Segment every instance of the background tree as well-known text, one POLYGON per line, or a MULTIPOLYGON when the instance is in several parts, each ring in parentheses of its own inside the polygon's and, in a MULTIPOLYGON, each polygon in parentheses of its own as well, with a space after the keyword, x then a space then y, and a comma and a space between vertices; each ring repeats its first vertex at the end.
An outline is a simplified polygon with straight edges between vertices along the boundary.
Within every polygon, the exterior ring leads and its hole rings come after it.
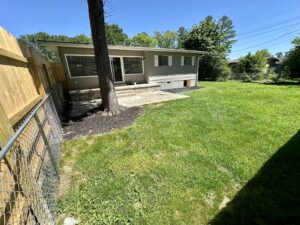
POLYGON ((143 32, 134 36, 131 40, 131 46, 140 47, 154 47, 158 44, 157 43, 156 39, 147 34, 148 33, 143 32))
POLYGON ((230 71, 227 63, 226 62, 226 57, 230 51, 234 42, 233 38, 235 37, 236 32, 234 29, 233 24, 230 18, 226 16, 221 17, 217 22, 212 16, 208 16, 203 21, 198 24, 194 26, 187 36, 187 38, 184 44, 184 48, 192 50, 205 51, 210 53, 212 55, 210 57, 206 55, 200 58, 199 75, 199 79, 205 78, 206 79, 219 80, 217 79, 225 80, 225 75, 229 75, 228 71, 230 71))
POLYGON ((176 47, 180 48, 184 48, 185 47, 184 43, 186 42, 188 35, 188 30, 186 28, 182 27, 180 27, 177 32, 178 46, 176 47))
POLYGON ((127 35, 127 34, 124 33, 122 28, 118 27, 120 26, 116 24, 106 24, 106 33, 107 41, 108 45, 129 45, 129 39, 127 35))
POLYGON ((245 56, 240 58, 239 63, 239 69, 240 73, 257 74, 265 73, 268 67, 268 59, 271 55, 265 48, 264 50, 260 50, 258 51, 254 54, 249 53, 245 56))
POLYGON ((208 16, 201 22, 193 27, 191 31, 188 35, 187 39, 184 44, 184 47, 187 49, 205 51, 212 53, 216 53, 220 55, 225 56, 229 53, 235 40, 232 39, 236 36, 236 32, 234 29, 233 24, 230 18, 226 16, 221 17, 219 21, 214 20, 212 16, 208 16))
POLYGON ((286 76, 293 79, 300 79, 300 37, 295 38, 292 42, 295 46, 287 53, 283 62, 282 67, 284 71, 285 76, 286 76))
POLYGON ((18 39, 24 42, 28 45, 33 48, 44 56, 50 60, 54 61, 56 60, 58 56, 52 52, 47 52, 45 48, 41 46, 40 45, 38 41, 54 41, 67 42, 80 43, 85 44, 92 43, 92 38, 83 34, 82 34, 72 37, 71 37, 64 35, 52 35, 45 32, 38 32, 38 33, 23 35, 21 35, 18 39))
POLYGON ((200 56, 199 65, 200 69, 199 70, 199 74, 198 74, 201 79, 208 80, 213 80, 224 81, 230 76, 231 72, 231 70, 226 59, 212 54, 204 54, 200 56))
POLYGON ((158 31, 157 30, 154 34, 154 38, 156 39, 157 47, 162 48, 168 48, 173 49, 177 48, 178 44, 178 40, 177 33, 173 31, 167 31, 163 33, 161 33, 158 31))
POLYGON ((119 105, 113 82, 113 78, 112 73, 110 66, 110 62, 109 57, 106 36, 105 24, 104 13, 104 7, 103 0, 87 0, 88 4, 90 24, 92 33, 92 37, 94 46, 94 51, 96 63, 97 70, 99 78, 99 83, 102 101, 101 106, 102 110, 109 115, 119 114, 119 105))
POLYGON ((292 44, 294 44, 296 46, 300 46, 300 37, 296 37, 292 42, 292 44))

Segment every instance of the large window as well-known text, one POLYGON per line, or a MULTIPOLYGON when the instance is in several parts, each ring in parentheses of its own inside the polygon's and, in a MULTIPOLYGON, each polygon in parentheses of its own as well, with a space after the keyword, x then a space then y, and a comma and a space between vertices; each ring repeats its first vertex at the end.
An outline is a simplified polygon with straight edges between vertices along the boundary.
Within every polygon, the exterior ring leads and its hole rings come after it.
POLYGON ((94 56, 83 56, 71 55, 67 55, 66 57, 69 70, 71 78, 72 77, 91 76, 96 76, 97 74, 96 65, 94 56))
POLYGON ((125 74, 143 74, 143 62, 141 57, 125 57, 123 58, 124 66, 124 70, 125 74))
POLYGON ((161 66, 168 66, 169 64, 169 58, 170 57, 166 56, 159 55, 158 59, 159 63, 158 65, 161 66))
POLYGON ((184 57, 184 65, 187 66, 191 66, 192 64, 192 57, 184 57))

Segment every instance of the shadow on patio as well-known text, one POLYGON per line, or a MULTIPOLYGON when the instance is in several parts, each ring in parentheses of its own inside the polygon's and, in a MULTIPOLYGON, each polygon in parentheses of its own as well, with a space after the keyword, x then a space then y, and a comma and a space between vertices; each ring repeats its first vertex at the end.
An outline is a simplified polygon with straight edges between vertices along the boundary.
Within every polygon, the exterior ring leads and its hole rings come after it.
POLYGON ((210 223, 212 225, 225 225, 229 224, 240 225, 256 225, 291 225, 300 224, 300 130, 293 137, 270 158, 260 170, 256 176, 247 183, 227 206, 220 211, 210 223))

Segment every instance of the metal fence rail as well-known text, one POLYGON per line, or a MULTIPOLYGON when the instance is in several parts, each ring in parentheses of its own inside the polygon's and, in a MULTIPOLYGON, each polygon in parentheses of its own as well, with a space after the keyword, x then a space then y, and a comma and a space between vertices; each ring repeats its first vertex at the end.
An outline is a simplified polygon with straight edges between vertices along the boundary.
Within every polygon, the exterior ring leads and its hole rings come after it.
POLYGON ((53 91, 45 97, 31 112, 0 152, 0 175, 1 179, 0 194, 0 208, 1 212, 0 225, 24 224, 28 225, 35 224, 50 225, 55 224, 56 218, 56 195, 59 178, 58 169, 58 164, 60 153, 60 144, 62 136, 59 118, 54 105, 53 98, 53 91))

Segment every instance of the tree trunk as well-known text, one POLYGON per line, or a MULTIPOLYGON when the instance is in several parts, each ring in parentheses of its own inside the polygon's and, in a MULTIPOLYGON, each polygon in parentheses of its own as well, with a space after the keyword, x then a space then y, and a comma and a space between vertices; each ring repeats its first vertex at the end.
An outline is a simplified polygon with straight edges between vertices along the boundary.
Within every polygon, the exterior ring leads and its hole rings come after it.
POLYGON ((105 28, 104 9, 104 5, 103 0, 87 0, 89 9, 90 27, 91 25, 92 36, 94 47, 94 51, 96 63, 97 71, 99 78, 99 82, 100 90, 102 101, 101 106, 100 106, 103 111, 109 115, 119 114, 119 105, 116 94, 113 82, 113 78, 111 68, 108 51, 106 36, 105 28))

